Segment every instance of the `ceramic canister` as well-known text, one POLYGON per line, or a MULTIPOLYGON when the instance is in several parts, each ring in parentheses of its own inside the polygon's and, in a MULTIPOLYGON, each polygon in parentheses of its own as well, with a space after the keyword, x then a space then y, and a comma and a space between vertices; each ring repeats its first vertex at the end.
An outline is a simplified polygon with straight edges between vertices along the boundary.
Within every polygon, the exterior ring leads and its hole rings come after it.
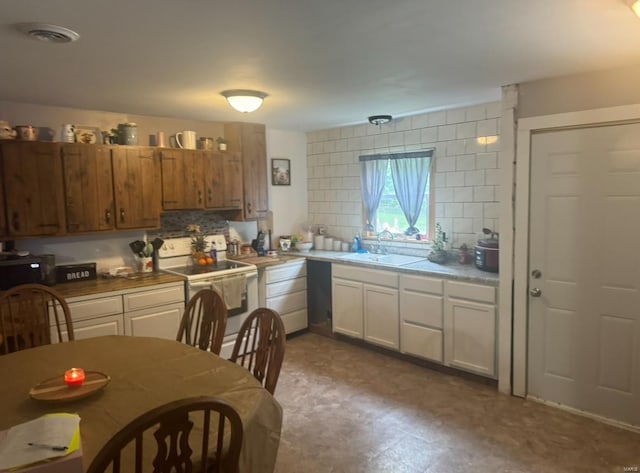
POLYGON ((341 249, 341 240, 337 239, 334 239, 333 244, 333 250, 336 251, 340 251, 341 249))
POLYGON ((122 145, 138 145, 138 131, 136 123, 126 123, 122 124, 119 124, 118 127, 119 143, 122 145))
POLYGON ((324 235, 315 235, 314 238, 314 248, 317 250, 323 250, 324 248, 324 235))
POLYGON ((333 237, 325 237, 324 242, 324 250, 329 250, 330 252, 333 248, 333 237))
POLYGON ((17 133, 17 137, 19 140, 30 141, 36 141, 38 134, 38 129, 32 126, 28 125, 22 125, 14 127, 17 133))

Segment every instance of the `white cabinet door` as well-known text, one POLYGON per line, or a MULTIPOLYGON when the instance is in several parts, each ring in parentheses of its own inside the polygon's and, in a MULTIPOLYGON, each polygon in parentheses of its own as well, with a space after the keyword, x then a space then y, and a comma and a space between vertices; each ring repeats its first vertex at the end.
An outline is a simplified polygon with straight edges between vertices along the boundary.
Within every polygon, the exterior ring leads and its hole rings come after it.
MULTIPOLYGON (((75 340, 111 335, 124 335, 122 315, 116 314, 87 320, 73 321, 73 331, 75 340)), ((68 341, 68 334, 66 330, 66 325, 62 325, 62 341, 68 341)), ((56 329, 52 329, 52 339, 57 339, 56 329)))
POLYGON ((364 284, 363 288, 364 300, 364 339, 369 342, 389 348, 399 350, 399 324, 398 301, 398 290, 394 288, 390 288, 374 285, 364 284))
POLYGON ((363 339, 363 283, 336 278, 332 278, 332 303, 333 331, 357 338, 363 339))
POLYGON ((445 364, 495 378, 496 369, 495 362, 496 345, 495 306, 487 304, 448 298, 445 304, 445 364))
POLYGON ((108 315, 118 314, 122 314, 123 308, 121 295, 111 295, 105 297, 85 296, 77 298, 71 298, 67 300, 71 315, 72 320, 75 326, 77 321, 91 319, 108 315))
POLYGON ((184 311, 184 303, 175 303, 167 305, 125 313, 125 335, 154 337, 174 340, 176 339, 180 321, 184 311))
POLYGON ((412 324, 407 322, 402 322, 401 329, 401 352, 441 363, 443 362, 443 331, 439 330, 412 324))
POLYGON ((297 278, 306 277, 306 260, 302 260, 269 267, 265 268, 266 278, 266 283, 270 284, 275 282, 291 280, 297 278))
POLYGON ((400 338, 401 342, 400 347, 402 353, 413 355, 442 363, 443 359, 443 329, 444 280, 429 277, 400 275, 400 317, 401 331, 400 338))
POLYGON ((123 296, 124 306, 124 311, 126 312, 154 307, 182 301, 185 302, 185 289, 183 283, 171 283, 151 289, 141 290, 128 293, 123 296))
POLYGON ((285 327, 285 333, 287 334, 306 329, 308 327, 308 323, 307 308, 306 308, 295 311, 287 313, 281 316, 283 323, 285 327))

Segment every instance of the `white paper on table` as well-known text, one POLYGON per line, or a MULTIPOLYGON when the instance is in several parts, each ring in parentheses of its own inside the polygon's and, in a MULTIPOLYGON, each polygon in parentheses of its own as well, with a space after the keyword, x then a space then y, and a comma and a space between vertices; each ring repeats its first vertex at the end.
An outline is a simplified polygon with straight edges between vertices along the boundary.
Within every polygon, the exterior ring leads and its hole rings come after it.
POLYGON ((58 451, 40 446, 30 446, 29 443, 45 445, 70 447, 75 433, 79 427, 80 418, 77 414, 61 413, 48 414, 31 421, 11 427, 7 432, 6 436, 0 444, 0 470, 6 470, 53 458, 64 456, 71 453, 70 449, 58 451))

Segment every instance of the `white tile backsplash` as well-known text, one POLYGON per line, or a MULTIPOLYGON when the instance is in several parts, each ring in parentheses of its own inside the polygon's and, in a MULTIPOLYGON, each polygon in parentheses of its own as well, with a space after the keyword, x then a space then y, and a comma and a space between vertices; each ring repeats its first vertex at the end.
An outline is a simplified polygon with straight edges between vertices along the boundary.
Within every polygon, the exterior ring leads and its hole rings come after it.
POLYGON ((307 133, 309 217, 311 224, 326 224, 330 235, 349 241, 357 231, 362 231, 365 219, 360 195, 359 156, 380 153, 413 151, 435 148, 434 176, 435 215, 454 246, 464 243, 473 244, 481 234, 482 227, 498 228, 498 186, 500 175, 498 164, 501 102, 494 102, 473 106, 427 113, 393 120, 390 124, 379 126, 364 124, 307 133), (478 137, 497 136, 495 143, 478 140, 478 137))

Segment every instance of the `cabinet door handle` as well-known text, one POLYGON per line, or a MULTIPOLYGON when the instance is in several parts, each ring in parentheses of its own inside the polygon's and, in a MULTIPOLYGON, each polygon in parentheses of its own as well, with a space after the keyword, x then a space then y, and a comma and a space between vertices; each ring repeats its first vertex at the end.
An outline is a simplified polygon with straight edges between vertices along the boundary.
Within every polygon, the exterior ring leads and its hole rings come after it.
POLYGON ((106 209, 105 212, 105 221, 108 225, 110 223, 111 217, 111 211, 108 209, 106 209))
POLYGON ((247 213, 250 214, 252 213, 252 206, 250 202, 248 203, 247 204, 247 213))
POLYGON ((120 211, 120 219, 121 223, 124 223, 125 221, 125 212, 123 208, 121 208, 120 211))
POLYGON ((198 190, 198 203, 202 203, 202 191, 200 190, 198 190))

